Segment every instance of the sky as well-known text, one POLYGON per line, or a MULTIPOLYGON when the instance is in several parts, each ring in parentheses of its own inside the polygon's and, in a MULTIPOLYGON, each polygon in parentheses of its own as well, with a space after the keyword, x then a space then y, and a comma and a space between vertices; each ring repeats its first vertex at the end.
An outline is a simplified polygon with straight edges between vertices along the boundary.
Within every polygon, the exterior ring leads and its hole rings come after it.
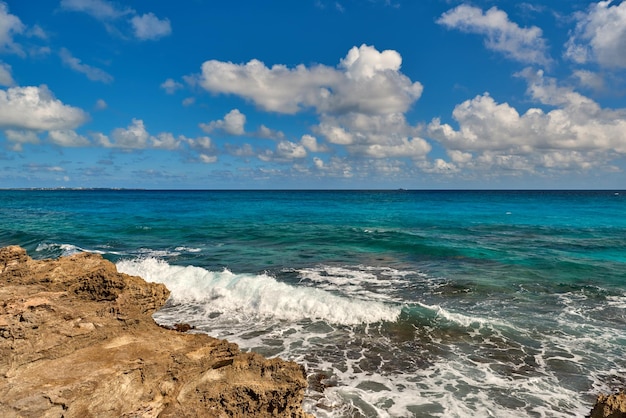
POLYGON ((626 189, 626 1, 390 0, 231 0, 187 0, 182 2, 143 0, 0 0, 0 188, 88 187, 180 189, 626 189))

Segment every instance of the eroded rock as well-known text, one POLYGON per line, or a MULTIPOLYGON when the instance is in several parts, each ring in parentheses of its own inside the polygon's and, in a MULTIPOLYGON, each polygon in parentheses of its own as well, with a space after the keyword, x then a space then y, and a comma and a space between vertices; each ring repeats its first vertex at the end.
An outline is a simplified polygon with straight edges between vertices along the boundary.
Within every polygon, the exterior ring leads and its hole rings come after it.
POLYGON ((115 265, 98 255, 83 253, 54 260, 33 261, 23 248, 13 246, 0 249, 0 417, 233 417, 306 417, 301 407, 306 381, 304 369, 298 364, 277 359, 267 359, 255 353, 241 353, 236 345, 204 334, 188 334, 165 329, 156 325, 150 315, 166 303, 169 293, 163 284, 147 283, 142 279, 117 272, 115 265))
POLYGON ((622 392, 608 395, 602 394, 598 396, 594 407, 589 418, 626 418, 626 391, 620 391, 622 392))

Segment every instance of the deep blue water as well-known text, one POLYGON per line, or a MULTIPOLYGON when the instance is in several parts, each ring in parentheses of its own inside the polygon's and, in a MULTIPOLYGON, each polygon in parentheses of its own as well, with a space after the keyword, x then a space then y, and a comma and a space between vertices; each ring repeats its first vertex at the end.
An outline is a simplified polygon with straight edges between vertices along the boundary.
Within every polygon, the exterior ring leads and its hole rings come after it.
POLYGON ((19 244, 34 258, 55 257, 79 251, 96 251, 117 264, 120 270, 164 283, 173 291, 169 304, 154 317, 160 322, 190 322, 202 331, 236 342, 244 348, 305 363, 313 384, 307 395, 307 410, 318 416, 497 416, 582 416, 588 411, 598 391, 612 390, 626 381, 626 191, 252 191, 0 190, 0 245, 19 244))

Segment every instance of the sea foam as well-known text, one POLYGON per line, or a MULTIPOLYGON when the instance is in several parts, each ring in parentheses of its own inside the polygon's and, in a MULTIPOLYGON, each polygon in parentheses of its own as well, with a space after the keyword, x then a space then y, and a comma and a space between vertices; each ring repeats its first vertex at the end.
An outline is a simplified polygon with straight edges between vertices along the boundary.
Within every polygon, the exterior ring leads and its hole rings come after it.
POLYGON ((117 267, 120 272, 140 276, 146 280, 165 284, 171 292, 171 301, 175 304, 190 304, 202 309, 206 314, 217 313, 227 313, 235 319, 239 317, 248 319, 254 317, 293 321, 306 319, 315 320, 322 320, 332 324, 351 325, 384 321, 396 321, 401 313, 401 307, 374 301, 355 299, 337 295, 327 291, 315 288, 295 286, 280 282, 266 274, 236 274, 226 269, 217 272, 194 266, 175 266, 153 257, 144 259, 124 260, 117 263, 117 267))

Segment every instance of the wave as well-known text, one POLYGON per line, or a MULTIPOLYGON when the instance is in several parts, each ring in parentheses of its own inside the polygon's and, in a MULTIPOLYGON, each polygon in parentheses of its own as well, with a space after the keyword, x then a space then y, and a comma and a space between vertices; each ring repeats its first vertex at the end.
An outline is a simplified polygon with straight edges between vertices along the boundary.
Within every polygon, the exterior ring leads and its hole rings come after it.
POLYGON ((234 318, 248 319, 252 317, 267 318, 290 321, 308 320, 322 320, 332 324, 351 325, 374 323, 384 321, 394 322, 400 317, 401 307, 374 301, 361 300, 337 295, 327 291, 315 288, 295 286, 280 282, 266 274, 236 274, 226 269, 220 272, 211 271, 195 266, 175 266, 154 258, 123 260, 117 263, 117 267, 120 272, 140 276, 146 280, 165 284, 171 292, 171 302, 175 304, 193 304, 207 315, 215 313, 227 313, 234 318))
POLYGON ((75 245, 69 244, 47 243, 42 243, 36 246, 35 251, 47 254, 49 253, 53 255, 60 256, 67 256, 83 252, 89 252, 99 254, 105 254, 105 252, 97 250, 91 249, 85 249, 75 245))
POLYGON ((172 249, 156 249, 141 247, 136 249, 128 250, 124 252, 111 250, 109 245, 97 245, 103 249, 88 248, 84 248, 77 245, 60 243, 49 243, 44 242, 37 245, 35 251, 44 257, 52 257, 69 256, 77 253, 86 252, 104 255, 106 254, 119 257, 124 256, 155 257, 165 258, 170 257, 176 257, 186 253, 193 254, 201 252, 201 248, 182 246, 178 246, 172 249))

